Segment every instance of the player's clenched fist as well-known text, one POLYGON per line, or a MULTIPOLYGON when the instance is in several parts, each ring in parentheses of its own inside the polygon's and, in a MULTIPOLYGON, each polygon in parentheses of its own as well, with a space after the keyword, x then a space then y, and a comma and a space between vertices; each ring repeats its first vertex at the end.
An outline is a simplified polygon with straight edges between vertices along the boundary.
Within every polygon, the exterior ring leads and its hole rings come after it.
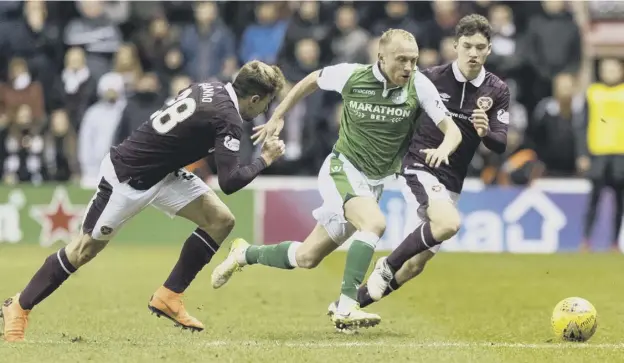
POLYGON ((285 145, 283 141, 278 139, 276 136, 271 136, 266 139, 262 147, 261 155, 264 159, 268 166, 271 164, 285 153, 285 145))
POLYGON ((481 109, 475 109, 472 114, 472 120, 474 128, 475 128, 480 138, 486 136, 489 130, 489 119, 485 111, 481 109))
POLYGON ((424 149, 419 151, 426 155, 425 163, 431 167, 438 168, 443 162, 449 166, 449 162, 448 157, 451 152, 447 150, 440 148, 435 149, 424 149))

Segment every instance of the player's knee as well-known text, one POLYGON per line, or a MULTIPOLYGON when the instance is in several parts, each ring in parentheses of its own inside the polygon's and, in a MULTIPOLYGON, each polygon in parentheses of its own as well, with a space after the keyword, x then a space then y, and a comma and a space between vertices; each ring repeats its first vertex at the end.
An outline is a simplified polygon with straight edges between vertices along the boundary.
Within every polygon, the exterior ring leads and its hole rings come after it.
POLYGON ((216 211, 212 210, 212 211, 206 214, 204 221, 199 227, 214 238, 216 235, 223 236, 227 236, 233 229, 235 225, 235 217, 229 209, 225 208, 221 208, 216 211))
POLYGON ((450 215, 445 218, 435 221, 431 221, 431 229, 433 237, 438 241, 443 241, 447 240, 456 235, 459 230, 460 226, 460 219, 459 215, 450 215))
POLYGON ((80 239, 72 243, 66 247, 66 253, 69 261, 76 269, 84 265, 93 259, 100 252, 106 247, 108 241, 96 240, 87 235, 83 235, 80 239))
POLYGON ((450 205, 441 205, 432 210, 430 209, 428 215, 431 225, 431 231, 434 238, 438 241, 444 241, 449 239, 455 235, 459 230, 461 223, 461 218, 457 209, 450 205))
POLYGON ((235 217, 232 212, 228 209, 220 211, 220 212, 217 218, 217 221, 218 225, 222 227, 223 232, 229 234, 233 229, 235 225, 235 217))
POLYGON ((371 232, 380 237, 384 234, 386 227, 386 223, 385 219, 382 215, 378 217, 372 217, 363 224, 361 230, 371 232))
POLYGON ((296 258, 297 264, 299 268, 309 269, 313 269, 319 265, 323 258, 324 257, 312 251, 307 251, 299 249, 296 253, 296 258))

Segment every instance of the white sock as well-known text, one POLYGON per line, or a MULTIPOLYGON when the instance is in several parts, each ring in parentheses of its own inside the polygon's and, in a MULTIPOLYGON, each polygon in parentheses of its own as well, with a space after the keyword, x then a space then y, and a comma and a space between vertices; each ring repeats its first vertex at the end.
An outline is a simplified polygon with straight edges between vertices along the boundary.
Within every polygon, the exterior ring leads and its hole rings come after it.
POLYGON ((357 301, 343 294, 340 295, 337 311, 342 312, 347 312, 353 309, 353 308, 357 306, 357 301))
POLYGON ((380 239, 380 237, 374 233, 366 231, 358 231, 353 234, 352 239, 361 241, 365 243, 373 248, 373 251, 376 247, 376 246, 380 239))
POLYGON ((290 245, 287 254, 288 252, 288 259, 289 263, 293 268, 297 268, 299 267, 296 260, 296 252, 302 243, 297 241, 293 241, 290 245))

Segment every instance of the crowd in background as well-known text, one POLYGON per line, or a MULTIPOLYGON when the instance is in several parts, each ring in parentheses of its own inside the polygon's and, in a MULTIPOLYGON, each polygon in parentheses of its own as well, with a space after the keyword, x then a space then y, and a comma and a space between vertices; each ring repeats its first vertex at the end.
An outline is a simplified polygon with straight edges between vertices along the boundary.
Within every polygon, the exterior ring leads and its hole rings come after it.
MULTIPOLYGON (((80 1, 75 2, 11 1, 0 2, 0 174, 5 183, 80 180, 88 185, 96 179, 100 162, 111 147, 125 138, 165 102, 194 81, 231 80, 240 65, 255 58, 281 67, 290 87, 312 71, 339 62, 373 63, 377 58, 377 38, 387 28, 402 28, 416 35, 420 49, 419 67, 427 67, 453 61, 454 26, 463 15, 476 12, 487 17, 493 26, 492 51, 485 69, 504 79, 512 92, 511 118, 507 152, 499 157, 482 148, 475 157, 469 174, 490 183, 525 183, 538 176, 577 176, 588 170, 583 129, 586 122, 584 89, 579 84, 583 34, 565 1, 534 2, 454 1, 416 2, 315 2, 172 2, 80 1)), ((266 173, 292 175, 315 175, 337 137, 340 95, 318 91, 289 112, 283 134, 288 149, 284 159, 270 168, 266 173)), ((622 65, 617 61, 607 60, 598 68, 597 81, 622 83, 622 65)), ((242 148, 245 163, 259 151, 245 138, 242 148)), ((212 165, 210 160, 193 166, 201 175, 208 175, 212 165)), ((255 123, 264 123, 267 115, 259 117, 255 123)))

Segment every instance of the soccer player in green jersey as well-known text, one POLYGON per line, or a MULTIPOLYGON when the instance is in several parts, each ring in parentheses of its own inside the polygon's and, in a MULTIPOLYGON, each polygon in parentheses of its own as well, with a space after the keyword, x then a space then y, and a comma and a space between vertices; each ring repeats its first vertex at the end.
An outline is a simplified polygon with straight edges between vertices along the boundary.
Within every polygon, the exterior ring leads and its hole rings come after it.
POLYGON ((461 133, 451 118, 432 82, 415 69, 418 57, 418 47, 414 36, 403 30, 389 30, 380 37, 380 51, 377 62, 371 65, 343 64, 334 65, 312 73, 295 85, 275 111, 268 123, 258 128, 254 136, 256 143, 281 131, 285 113, 304 97, 318 89, 329 90, 341 93, 344 102, 338 140, 319 171, 319 188, 324 204, 313 212, 317 225, 304 242, 287 241, 274 245, 252 246, 240 238, 234 241, 229 255, 212 273, 213 288, 218 288, 227 282, 234 272, 247 265, 260 264, 283 269, 312 268, 318 265, 322 259, 351 237, 352 241, 347 256, 338 308, 332 319, 337 329, 346 332, 361 327, 376 326, 381 320, 380 316, 359 310, 356 295, 369 266, 376 246, 386 227, 385 218, 378 204, 385 183, 396 178, 410 139, 417 125, 418 115, 424 110, 445 134, 443 142, 435 149, 422 150, 429 165, 436 168, 442 163, 448 163, 448 157, 461 142, 461 133))

